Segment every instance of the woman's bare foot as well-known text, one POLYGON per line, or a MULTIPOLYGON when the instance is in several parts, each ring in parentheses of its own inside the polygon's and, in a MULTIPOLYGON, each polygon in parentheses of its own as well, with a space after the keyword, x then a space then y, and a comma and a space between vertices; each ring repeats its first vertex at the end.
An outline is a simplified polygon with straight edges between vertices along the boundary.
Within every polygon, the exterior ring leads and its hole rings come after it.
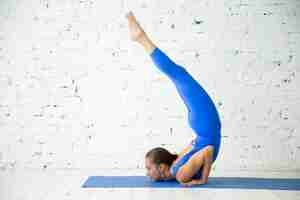
POLYGON ((151 40, 150 40, 145 32, 139 23, 136 19, 132 12, 131 11, 126 14, 126 17, 128 21, 128 23, 130 35, 131 40, 135 41, 141 44, 145 49, 148 53, 151 53, 156 47, 151 40))
POLYGON ((139 42, 144 38, 146 37, 146 33, 145 32, 137 20, 132 12, 131 11, 126 14, 126 17, 128 21, 128 23, 130 35, 131 40, 139 42))

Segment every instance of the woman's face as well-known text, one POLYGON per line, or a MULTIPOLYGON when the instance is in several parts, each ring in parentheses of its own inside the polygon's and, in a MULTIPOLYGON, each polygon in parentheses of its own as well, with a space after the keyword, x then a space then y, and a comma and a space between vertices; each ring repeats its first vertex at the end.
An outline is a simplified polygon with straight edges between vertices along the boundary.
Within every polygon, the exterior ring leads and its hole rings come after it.
POLYGON ((145 160, 145 165, 147 172, 147 176, 148 176, 152 179, 156 181, 160 180, 161 179, 160 174, 158 170, 158 167, 153 163, 151 159, 147 158, 145 160))

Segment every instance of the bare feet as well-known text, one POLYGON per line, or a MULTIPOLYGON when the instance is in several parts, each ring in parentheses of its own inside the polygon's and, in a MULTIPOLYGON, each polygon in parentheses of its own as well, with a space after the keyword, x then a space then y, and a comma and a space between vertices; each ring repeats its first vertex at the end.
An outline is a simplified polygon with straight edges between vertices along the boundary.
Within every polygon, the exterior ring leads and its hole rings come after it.
POLYGON ((145 32, 135 17, 131 11, 126 14, 126 17, 128 20, 129 31, 131 40, 134 41, 135 41, 141 44, 147 52, 151 54, 151 53, 156 47, 151 40, 150 40, 145 32))
POLYGON ((126 17, 128 21, 128 23, 130 35, 131 40, 139 42, 145 38, 146 36, 146 34, 141 26, 137 20, 132 12, 131 11, 126 14, 126 17))

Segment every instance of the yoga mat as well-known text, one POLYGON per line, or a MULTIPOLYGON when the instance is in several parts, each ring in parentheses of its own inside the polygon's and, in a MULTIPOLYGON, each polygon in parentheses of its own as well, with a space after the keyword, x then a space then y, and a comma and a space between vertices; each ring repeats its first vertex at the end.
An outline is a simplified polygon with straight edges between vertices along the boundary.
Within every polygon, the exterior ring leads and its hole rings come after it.
POLYGON ((180 185, 176 180, 168 181, 161 181, 157 182, 153 181, 147 176, 90 176, 81 187, 86 188, 150 188, 196 188, 194 187, 202 188, 212 188, 251 189, 277 190, 300 190, 300 179, 273 178, 260 178, 238 177, 209 177, 208 183, 203 185, 197 185, 188 187, 180 185))

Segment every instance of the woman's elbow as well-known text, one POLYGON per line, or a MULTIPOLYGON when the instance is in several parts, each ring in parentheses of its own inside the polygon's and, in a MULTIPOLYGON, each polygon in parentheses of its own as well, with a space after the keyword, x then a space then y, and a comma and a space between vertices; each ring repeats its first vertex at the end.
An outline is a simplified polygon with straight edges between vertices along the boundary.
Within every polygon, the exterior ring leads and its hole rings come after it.
POLYGON ((181 173, 177 173, 176 176, 176 180, 181 183, 184 183, 190 181, 190 177, 187 177, 185 174, 181 173))

